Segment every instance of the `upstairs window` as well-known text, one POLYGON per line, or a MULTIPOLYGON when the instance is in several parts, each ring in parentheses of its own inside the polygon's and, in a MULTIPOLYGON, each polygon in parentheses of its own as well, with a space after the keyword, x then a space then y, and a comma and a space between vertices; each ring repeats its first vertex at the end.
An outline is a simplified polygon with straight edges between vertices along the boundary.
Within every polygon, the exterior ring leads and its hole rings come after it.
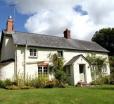
POLYGON ((32 48, 28 51, 30 52, 30 57, 37 57, 37 50, 32 48))
POLYGON ((58 57, 63 57, 63 51, 58 51, 58 57))

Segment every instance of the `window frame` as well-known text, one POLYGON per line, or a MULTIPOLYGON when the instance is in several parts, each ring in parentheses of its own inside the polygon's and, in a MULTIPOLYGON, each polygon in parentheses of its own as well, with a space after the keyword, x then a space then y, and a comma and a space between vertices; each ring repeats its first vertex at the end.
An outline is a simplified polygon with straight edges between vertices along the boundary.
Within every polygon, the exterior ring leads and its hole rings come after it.
POLYGON ((33 57, 37 58, 38 57, 38 53, 36 48, 30 48, 29 51, 29 57, 33 57))
POLYGON ((44 76, 49 74, 48 67, 49 66, 38 66, 38 75, 40 75, 44 76), (39 68, 41 68, 41 73, 39 73, 39 68), (47 72, 43 71, 46 70, 47 70, 47 72))
POLYGON ((58 57, 63 57, 63 50, 59 50, 57 51, 58 57), (60 54, 60 52, 61 52, 61 53, 60 54))

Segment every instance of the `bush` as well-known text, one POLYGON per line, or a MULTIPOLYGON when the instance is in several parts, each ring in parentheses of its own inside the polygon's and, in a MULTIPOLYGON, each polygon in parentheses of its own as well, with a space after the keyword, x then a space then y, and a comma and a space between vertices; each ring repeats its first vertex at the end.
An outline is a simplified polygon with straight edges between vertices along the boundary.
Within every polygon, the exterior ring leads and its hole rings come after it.
POLYGON ((4 81, 0 80, 0 88, 4 88, 5 87, 3 82, 4 81))
POLYGON ((4 85, 7 86, 9 86, 13 84, 11 80, 7 79, 4 81, 4 85))
POLYGON ((110 77, 108 76, 103 76, 105 77, 101 76, 95 80, 90 84, 95 85, 99 85, 106 84, 110 84, 110 77))
POLYGON ((7 79, 3 81, 1 79, 0 82, 0 88, 7 88, 7 86, 17 85, 17 83, 16 82, 12 82, 10 79, 7 79))
POLYGON ((50 80, 52 81, 47 81, 45 85, 45 88, 49 88, 58 87, 59 83, 59 81, 55 80, 50 80))
POLYGON ((28 85, 32 86, 30 87, 40 88, 44 88, 46 84, 46 80, 42 78, 36 78, 32 80, 31 80, 29 84, 28 85))
POLYGON ((20 88, 21 87, 14 85, 10 85, 12 86, 7 86, 6 89, 11 90, 19 90, 20 88))

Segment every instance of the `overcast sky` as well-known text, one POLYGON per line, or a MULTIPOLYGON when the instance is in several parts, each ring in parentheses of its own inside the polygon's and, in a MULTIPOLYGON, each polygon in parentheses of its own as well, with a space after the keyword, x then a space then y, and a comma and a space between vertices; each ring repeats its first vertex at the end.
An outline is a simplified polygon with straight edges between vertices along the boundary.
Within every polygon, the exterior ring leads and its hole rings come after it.
MULTIPOLYGON (((90 40, 93 35, 95 31, 99 30, 101 28, 110 27, 114 27, 114 0, 5 0, 7 5, 11 4, 15 4, 15 5, 17 12, 18 18, 16 18, 16 21, 20 21, 21 24, 16 27, 16 28, 20 28, 22 30, 34 33, 39 33, 43 34, 52 35, 63 36, 63 31, 67 28, 69 28, 71 31, 71 37, 74 38, 86 40, 90 40), (21 27, 21 28, 19 27, 20 25, 21 27), (20 19, 19 17, 20 15, 20 19)), ((4 8, 6 8, 5 5, 4 8)))

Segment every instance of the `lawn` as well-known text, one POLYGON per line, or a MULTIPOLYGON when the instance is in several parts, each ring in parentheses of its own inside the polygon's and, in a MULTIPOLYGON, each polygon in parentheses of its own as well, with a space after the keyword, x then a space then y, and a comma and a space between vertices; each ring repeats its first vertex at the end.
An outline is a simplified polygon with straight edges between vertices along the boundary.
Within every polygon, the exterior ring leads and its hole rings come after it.
POLYGON ((87 88, 61 88, 43 89, 38 89, 20 90, 10 90, 0 89, 0 104, 114 104, 114 86, 102 86, 104 87, 87 88))

